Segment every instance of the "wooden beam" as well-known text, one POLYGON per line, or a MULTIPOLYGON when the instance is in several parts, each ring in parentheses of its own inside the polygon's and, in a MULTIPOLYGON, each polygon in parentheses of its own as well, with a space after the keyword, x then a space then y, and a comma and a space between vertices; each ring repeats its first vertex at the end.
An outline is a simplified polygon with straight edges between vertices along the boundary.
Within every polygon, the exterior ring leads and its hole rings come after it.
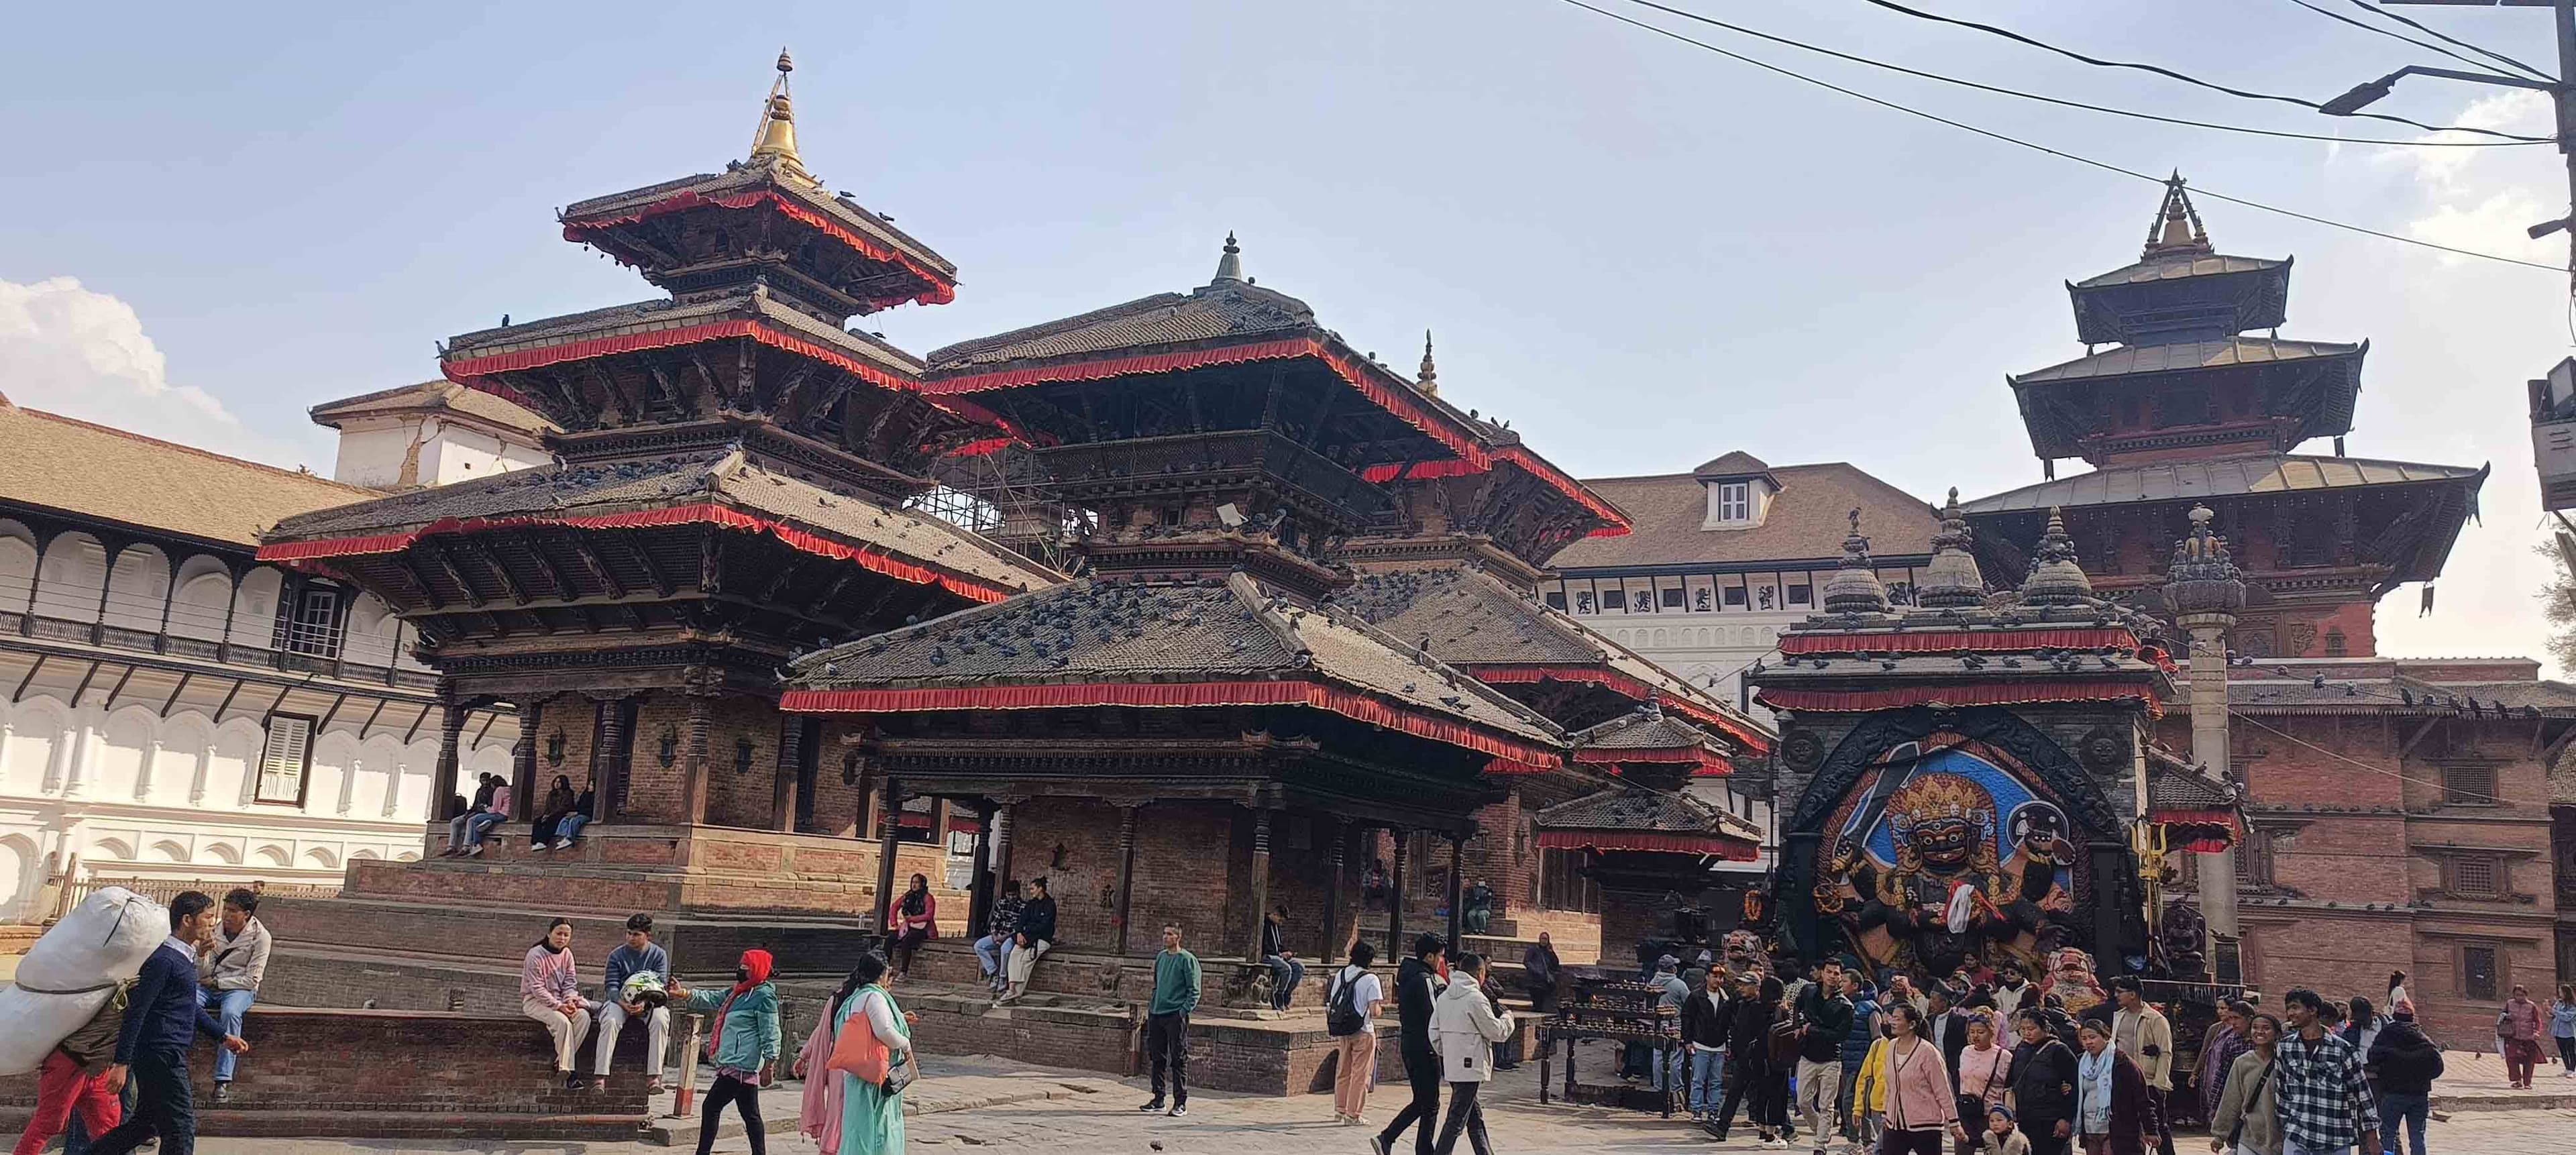
POLYGON ((406 551, 394 555, 392 561, 396 570, 418 588, 427 607, 433 611, 444 609, 446 604, 406 551))
POLYGON ((666 598, 673 594, 675 587, 663 570, 653 559, 643 544, 622 535, 619 539, 626 544, 658 593, 666 598))
POLYGON ((576 534, 568 536, 577 558, 594 581, 598 583, 606 593, 613 597, 624 597, 626 591, 614 577, 595 547, 586 534, 576 534))
POLYGON ((2397 752, 2396 761, 2402 766, 2408 756, 2445 718, 2436 716, 2427 719, 2406 739, 2397 752))
POLYGON ((176 701, 185 690, 193 677, 193 671, 182 671, 182 675, 179 681, 165 701, 159 712, 162 717, 167 718, 176 701))
POLYGON ((10 702, 14 705, 21 701, 26 690, 50 658, 51 654, 37 653, 36 659, 11 693, 10 702))
POLYGON ((557 593, 559 597, 568 599, 580 596, 579 592, 567 575, 544 550, 544 543, 534 531, 525 531, 519 536, 520 543, 526 548, 557 593))
POLYGON ((461 590, 469 605, 478 608, 484 606, 486 599, 480 591, 466 576, 453 557, 444 546, 434 541, 421 542, 421 550, 429 556, 447 578, 461 590))

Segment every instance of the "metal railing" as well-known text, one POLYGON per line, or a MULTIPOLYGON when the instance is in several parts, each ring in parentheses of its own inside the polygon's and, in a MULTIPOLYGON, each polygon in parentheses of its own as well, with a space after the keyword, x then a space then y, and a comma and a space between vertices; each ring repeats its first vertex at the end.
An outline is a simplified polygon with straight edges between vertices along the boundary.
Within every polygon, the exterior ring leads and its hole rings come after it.
POLYGON ((336 657, 175 635, 29 613, 0 615, 0 624, 15 618, 18 632, 26 636, 144 652, 171 654, 243 666, 262 667, 284 672, 313 674, 416 690, 435 690, 438 681, 436 673, 349 660, 347 645, 338 645, 336 657))

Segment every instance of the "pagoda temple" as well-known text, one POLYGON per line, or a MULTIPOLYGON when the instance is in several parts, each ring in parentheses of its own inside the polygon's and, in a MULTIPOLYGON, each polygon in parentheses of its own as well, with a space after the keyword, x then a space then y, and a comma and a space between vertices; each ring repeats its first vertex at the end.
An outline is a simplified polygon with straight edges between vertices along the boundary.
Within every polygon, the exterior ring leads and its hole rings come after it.
POLYGON ((2409 971, 2427 1032, 2446 1046, 2482 1047, 2514 981, 2540 986, 2576 970, 2576 942, 2559 911, 2566 892, 2551 878, 2547 770, 2576 736, 2576 687, 2539 679, 2538 662, 2518 657, 2398 658, 2379 654, 2373 622, 2379 598, 2407 583, 2424 583, 2421 612, 2433 611, 2432 585, 2476 504, 2487 469, 2346 456, 2367 344, 2282 339, 2291 261, 2220 254, 2178 176, 2166 186, 2137 262, 2068 286, 2086 357, 2008 378, 2049 480, 1965 504, 1977 555, 1996 573, 2024 564, 2059 511, 2091 585, 2190 634, 2187 695, 2169 698, 2157 735, 2190 758, 2167 761, 2148 785, 2170 819, 2163 851, 2228 851, 2173 855, 2156 885, 2193 902, 2211 928, 2211 972, 2271 988, 2377 991, 2391 968, 2409 971), (2081 457, 2092 471, 2057 479, 2059 457, 2081 457), (2202 820, 2220 818, 2235 798, 2242 828, 2202 820), (2357 940, 2386 948, 2365 958, 2348 949, 2357 940), (2298 452, 2330 437, 2330 455, 2298 452))
POLYGON ((2167 184, 2138 262, 2067 286, 2086 357, 2009 377, 2034 451, 2053 480, 1972 501, 1964 507, 1988 564, 2018 568, 2055 508, 2104 593, 2154 607, 2165 551, 2189 530, 2185 514, 2195 503, 2210 506, 2249 583, 2249 600, 2233 639, 2239 653, 2259 658, 2340 657, 2374 653, 2374 603, 2398 585, 2434 579, 2475 503, 2487 469, 2345 457, 2367 344, 2283 339, 2291 261, 2219 254, 2178 176, 2167 184), (2097 468, 2078 476, 2055 480, 2055 460, 2071 456, 2097 468), (2333 439, 2331 457, 2295 452, 2320 437, 2333 439))
MULTIPOLYGON (((835 967, 867 932, 858 919, 880 872, 876 849, 852 839, 911 819, 887 804, 837 721, 781 715, 777 670, 799 651, 1047 587, 1062 576, 938 519, 902 510, 939 454, 1008 433, 1009 425, 966 399, 926 391, 919 359, 843 326, 849 318, 903 302, 945 303, 954 293, 953 265, 808 172, 799 156, 784 53, 748 158, 707 173, 576 203, 560 214, 564 236, 635 268, 667 297, 461 334, 441 344, 446 378, 514 401, 553 423, 544 440, 556 463, 283 519, 267 537, 259 557, 350 583, 384 598, 420 635, 419 655, 442 675, 444 742, 431 798, 441 821, 474 789, 457 778, 458 729, 467 711, 495 701, 514 705, 522 723, 511 782, 514 819, 474 859, 441 859, 446 823, 427 827, 421 863, 356 862, 341 899, 263 911, 289 949, 449 951, 465 922, 531 917, 576 888, 607 938, 626 910, 664 913, 665 939, 683 966, 724 969, 748 928, 725 920, 754 913, 795 920, 796 933, 758 934, 788 969, 835 967), (531 851, 523 824, 559 776, 594 792, 595 822, 571 850, 531 851), (402 932, 368 941, 385 908, 427 900, 460 903, 404 921, 402 932)), ((365 993, 389 1007, 422 1005, 437 994, 391 982, 365 993)), ((942 847, 906 847, 916 869, 941 877, 942 847)))

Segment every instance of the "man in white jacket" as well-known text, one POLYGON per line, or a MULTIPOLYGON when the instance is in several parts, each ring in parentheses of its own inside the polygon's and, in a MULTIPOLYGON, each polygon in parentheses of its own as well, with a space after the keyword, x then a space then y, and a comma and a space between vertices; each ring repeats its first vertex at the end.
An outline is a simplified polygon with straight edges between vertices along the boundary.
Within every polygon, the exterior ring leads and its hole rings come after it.
POLYGON ((1474 954, 1463 954, 1453 961, 1452 979, 1437 1001, 1431 1026, 1434 1046, 1442 1061, 1444 1079, 1450 1084, 1451 1100, 1434 1149, 1435 1155, 1450 1155, 1463 1129, 1477 1155, 1492 1155, 1477 1099, 1481 1084, 1489 1079, 1493 1046, 1508 1039, 1513 1031, 1513 1015, 1487 999, 1482 989, 1486 960, 1474 954))

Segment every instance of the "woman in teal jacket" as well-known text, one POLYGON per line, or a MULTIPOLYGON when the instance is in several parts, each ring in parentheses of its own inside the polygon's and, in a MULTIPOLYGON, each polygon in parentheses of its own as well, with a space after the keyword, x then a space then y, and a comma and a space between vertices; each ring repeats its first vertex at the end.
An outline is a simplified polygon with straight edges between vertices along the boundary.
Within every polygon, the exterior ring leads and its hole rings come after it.
POLYGON ((773 965, 770 953, 755 948, 742 953, 736 981, 730 988, 691 991, 674 981, 671 994, 685 999, 682 1010, 709 1018, 711 1025, 704 1056, 714 1067, 717 1075, 704 1101, 697 1155, 709 1155, 723 1109, 733 1103, 743 1121, 751 1155, 765 1155, 765 1136, 758 1097, 759 1088, 771 1081, 770 1067, 780 1054, 781 1040, 776 993, 768 981, 773 965))

